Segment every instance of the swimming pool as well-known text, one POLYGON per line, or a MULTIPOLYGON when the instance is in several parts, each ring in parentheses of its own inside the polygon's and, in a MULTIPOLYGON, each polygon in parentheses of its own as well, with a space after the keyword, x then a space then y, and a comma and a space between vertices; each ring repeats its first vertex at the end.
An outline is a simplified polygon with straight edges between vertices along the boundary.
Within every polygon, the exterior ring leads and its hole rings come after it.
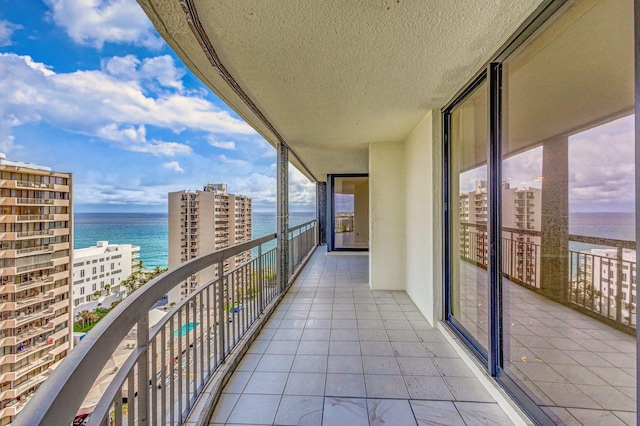
POLYGON ((199 321, 194 323, 192 322, 187 323, 189 324, 184 324, 179 330, 174 331, 174 336, 183 335, 184 335, 188 332, 193 330, 196 326, 200 325, 199 321))

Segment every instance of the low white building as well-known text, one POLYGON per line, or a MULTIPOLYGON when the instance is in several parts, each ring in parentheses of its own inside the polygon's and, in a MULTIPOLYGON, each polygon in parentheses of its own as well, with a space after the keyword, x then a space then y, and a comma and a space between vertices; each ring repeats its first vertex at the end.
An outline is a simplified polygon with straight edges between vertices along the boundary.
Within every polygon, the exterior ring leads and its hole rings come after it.
POLYGON ((73 279, 73 298, 74 316, 84 310, 93 310, 100 306, 110 307, 113 302, 122 300, 126 295, 127 290, 120 285, 122 281, 127 279, 139 264, 138 260, 140 247, 129 244, 110 244, 106 241, 98 241, 95 246, 74 250, 73 279))

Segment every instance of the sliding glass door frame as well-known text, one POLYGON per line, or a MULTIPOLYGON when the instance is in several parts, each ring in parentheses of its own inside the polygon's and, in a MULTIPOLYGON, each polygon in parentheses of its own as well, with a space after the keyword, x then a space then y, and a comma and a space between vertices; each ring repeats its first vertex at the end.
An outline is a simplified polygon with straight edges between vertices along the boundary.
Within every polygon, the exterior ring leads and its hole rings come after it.
MULTIPOLYGON (((504 339, 501 259, 502 183, 503 76, 502 65, 505 60, 557 12, 567 0, 550 0, 544 2, 535 12, 461 91, 442 110, 443 171, 444 195, 444 281, 444 305, 443 320, 470 350, 487 371, 537 424, 555 424, 549 416, 504 370, 504 339), (487 268, 488 275, 489 325, 489 352, 483 350, 470 334, 452 314, 452 262, 459 257, 459 253, 452 253, 452 221, 461 206, 451 203, 452 180, 451 171, 452 160, 451 143, 452 124, 451 113, 485 80, 488 84, 487 116, 488 128, 487 138, 488 196, 487 233, 488 245, 487 268)), ((640 187, 640 0, 634 0, 635 16, 635 114, 636 186, 640 187)), ((640 197, 636 197, 636 242, 640 240, 640 197)), ((640 345, 636 339, 636 363, 640 345)), ((636 392, 640 392, 636 377, 636 392)))
MULTIPOLYGON (((453 111, 483 84, 487 81, 487 70, 482 70, 473 80, 443 111, 443 140, 444 174, 443 178, 444 184, 444 227, 445 231, 444 248, 444 273, 445 283, 451 283, 451 260, 455 258, 451 241, 447 236, 452 225, 451 214, 458 212, 458 205, 453 206, 449 191, 453 179, 450 172, 451 156, 451 124, 453 111)), ((450 285, 445 285, 444 294, 445 320, 457 333, 463 337, 462 341, 467 347, 486 368, 489 360, 489 354, 482 346, 465 328, 455 317, 452 311, 452 293, 450 285)))
POLYGON ((361 178, 363 177, 368 178, 368 174, 363 174, 355 173, 353 174, 334 174, 328 175, 328 189, 329 201, 327 204, 328 211, 327 218, 327 228, 329 231, 327 244, 329 252, 334 251, 339 251, 354 252, 352 251, 368 252, 370 248, 344 248, 335 246, 335 179, 355 177, 361 178))

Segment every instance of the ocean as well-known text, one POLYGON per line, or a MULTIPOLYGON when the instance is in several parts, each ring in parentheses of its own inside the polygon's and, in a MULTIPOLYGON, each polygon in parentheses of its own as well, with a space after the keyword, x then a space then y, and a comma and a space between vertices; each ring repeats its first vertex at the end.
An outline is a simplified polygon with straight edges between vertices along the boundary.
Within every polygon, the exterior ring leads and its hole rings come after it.
MULTIPOLYGON (((108 241, 115 244, 131 244, 140 246, 140 257, 145 268, 166 267, 168 262, 168 218, 166 213, 75 213, 74 218, 74 249, 95 246, 97 241, 108 241)), ((252 231, 253 239, 276 231, 276 213, 253 212, 252 231)), ((315 219, 315 212, 290 212, 290 227, 315 219)))
MULTIPOLYGON (((168 229, 166 213, 76 213, 74 219, 74 248, 82 248, 95 245, 97 241, 105 240, 117 244, 132 244, 141 246, 140 257, 145 267, 152 268, 157 266, 166 267, 168 260, 168 229)), ((625 240, 635 240, 635 213, 572 213, 569 218, 570 234, 583 235, 625 240)), ((253 239, 276 231, 276 213, 253 212, 253 239)), ((315 219, 315 212, 290 212, 290 227, 315 219)), ((571 243, 572 250, 582 250, 592 248, 595 246, 571 243)))
POLYGON ((569 234, 624 240, 635 240, 635 213, 602 213, 572 213, 569 217, 569 234))

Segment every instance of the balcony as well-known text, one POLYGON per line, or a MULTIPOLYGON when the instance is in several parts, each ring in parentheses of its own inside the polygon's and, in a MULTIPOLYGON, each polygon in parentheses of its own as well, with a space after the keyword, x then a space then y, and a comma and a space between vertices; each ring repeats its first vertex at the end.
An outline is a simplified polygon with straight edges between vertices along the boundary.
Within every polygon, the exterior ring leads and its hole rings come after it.
POLYGON ((20 222, 31 222, 38 221, 36 222, 49 221, 53 221, 54 219, 54 215, 48 214, 44 215, 18 215, 17 217, 17 221, 20 222))
POLYGON ((21 249, 16 250, 16 254, 19 256, 22 255, 43 253, 47 252, 51 252, 54 251, 55 246, 52 244, 48 245, 46 245, 27 248, 21 249))
POLYGON ((368 272, 368 255, 332 256, 318 248, 311 260, 288 292, 240 363, 223 391, 211 418, 211 424, 369 424, 369 419, 376 419, 376 424, 412 424, 437 420, 439 424, 464 424, 482 419, 489 424, 510 424, 509 419, 438 329, 431 327, 404 291, 372 291, 369 287, 368 272))
POLYGON ((31 198, 17 198, 16 200, 15 198, 15 203, 19 205, 51 205, 55 204, 53 199, 31 198))
POLYGON ((18 239, 27 238, 42 237, 46 237, 54 235, 54 230, 52 229, 47 229, 45 230, 34 231, 18 232, 17 235, 16 235, 18 239))
MULTIPOLYGON (((505 368, 526 387, 534 390, 534 398, 552 414, 560 417, 567 408, 589 411, 603 419, 616 419, 615 413, 629 416, 635 412, 636 401, 635 396, 635 337, 543 296, 509 280, 503 280, 504 299, 509 301, 509 307, 504 313, 504 325, 510 335, 504 344, 509 348, 505 368)), ((486 303, 479 302, 486 290, 485 286, 462 294, 462 312, 468 324, 474 324, 477 330, 486 330, 486 324, 481 324, 482 319, 487 317, 486 303)), ((473 281, 479 267, 463 261, 461 265, 461 274, 473 281)), ((461 284, 461 288, 471 288, 471 282, 461 284)))
MULTIPOLYGON (((196 259, 175 271, 158 278, 158 282, 124 301, 116 310, 137 309, 143 314, 140 298, 157 301, 156 292, 166 292, 161 283, 180 284, 193 273, 193 264, 206 267, 205 259, 227 252, 217 263, 255 247, 258 253, 256 257, 206 286, 195 289, 147 334, 137 335, 138 346, 108 382, 100 385, 104 396, 93 409, 97 421, 111 410, 118 424, 122 421, 121 398, 127 398, 130 416, 149 416, 152 425, 164 417, 169 424, 186 422, 281 423, 297 424, 301 421, 356 424, 376 415, 392 425, 397 418, 416 420, 439 418, 448 423, 469 421, 480 418, 493 423, 508 423, 509 419, 439 329, 431 327, 404 291, 373 291, 369 289, 368 255, 332 256, 318 248, 285 293, 280 293, 275 274, 275 249, 262 251, 262 244, 272 241, 273 236, 268 236, 196 259), (141 389, 138 384, 149 381, 159 385, 141 389), (136 389, 137 398, 128 398, 131 388, 136 389), (211 419, 197 418, 207 412, 213 413, 211 419), (221 386, 225 376, 231 378, 225 388, 221 386), (146 415, 140 406, 149 408, 146 415), (138 362, 148 357, 149 362, 138 362)), ((73 367, 66 359, 43 387, 77 384, 65 391, 36 394, 33 405, 59 404, 68 417, 70 404, 78 407, 100 371, 96 366, 108 363, 109 356, 100 342, 119 342, 129 328, 119 322, 132 320, 130 316, 117 311, 115 316, 105 318, 76 350, 84 361, 73 367), (83 379, 83 386, 67 376, 72 370, 83 379)), ((289 270, 292 274, 313 248, 314 222, 289 230, 289 270)), ((31 414, 28 405, 19 421, 23 421, 31 414)), ((137 329, 146 329, 144 314, 137 329)))
POLYGON ((54 184, 36 182, 24 181, 16 181, 15 184, 16 187, 24 188, 45 189, 54 189, 54 184))
MULTIPOLYGON (((569 276, 560 295, 549 294, 541 285, 541 232, 503 228, 502 236, 503 314, 503 325, 505 332, 505 371, 523 388, 530 389, 530 395, 551 417, 559 421, 567 411, 589 410, 600 419, 615 422, 617 418, 630 419, 635 418, 636 396, 635 380, 636 372, 636 329, 635 290, 625 296, 622 274, 610 280, 601 277, 598 266, 604 265, 617 271, 634 271, 636 266, 626 251, 635 249, 635 242, 629 241, 569 235, 570 242, 611 247, 594 252, 590 250, 569 250, 566 257, 569 276), (537 242, 515 242, 528 237, 537 242)), ((477 278, 485 276, 487 248, 478 242, 485 239, 486 226, 461 224, 468 238, 461 244, 460 269, 460 315, 465 328, 473 333, 479 341, 487 341, 487 293, 486 280, 477 278)))

